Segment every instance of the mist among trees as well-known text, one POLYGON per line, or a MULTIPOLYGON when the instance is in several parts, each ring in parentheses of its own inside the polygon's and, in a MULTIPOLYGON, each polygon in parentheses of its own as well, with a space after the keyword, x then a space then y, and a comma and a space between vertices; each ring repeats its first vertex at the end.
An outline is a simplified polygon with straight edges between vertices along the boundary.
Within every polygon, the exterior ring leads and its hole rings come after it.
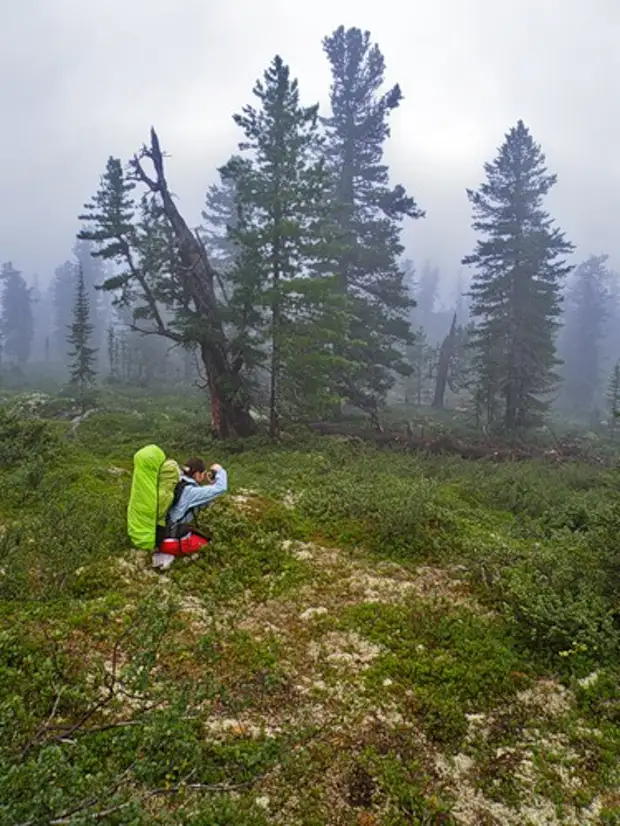
POLYGON ((370 32, 343 25, 329 32, 339 7, 217 6, 200 3, 57 3, 47 1, 33 27, 32 4, 6 3, 4 63, 25 68, 10 78, 17 104, 5 108, 7 248, 0 251, 0 824, 62 826, 297 826, 456 826, 620 823, 620 281, 610 249, 578 248, 577 237, 604 237, 613 218, 600 181, 615 182, 610 161, 614 116, 601 109, 620 11, 609 4, 503 4, 426 1, 408 8, 368 7, 409 76, 396 77, 370 32), (306 41, 317 25, 315 77, 307 77, 306 41), (577 19, 608 38, 589 37, 590 60, 577 19), (20 245, 40 266, 31 273, 16 252, 20 245), (460 225, 443 208, 461 199, 460 225), (65 220, 68 237, 57 246, 56 227, 65 220), (522 101, 532 122, 520 118, 514 100, 522 101), (144 109, 156 101, 157 123, 144 109), (263 51, 274 41, 289 52, 263 51))
MULTIPOLYGON (((468 191, 476 247, 463 251, 463 270, 442 274, 432 260, 419 261, 401 239, 405 224, 425 219, 424 205, 392 178, 384 157, 391 116, 403 100, 400 85, 385 88, 385 60, 369 32, 342 26, 323 39, 323 53, 332 74, 326 111, 305 98, 293 68, 278 54, 248 91, 248 104, 232 115, 238 130, 238 144, 217 171, 217 180, 206 187, 201 226, 189 224, 166 176, 165 156, 156 131, 132 159, 109 157, 96 191, 80 213, 82 228, 70 255, 51 272, 27 278, 9 261, 2 267, 2 372, 8 376, 48 375, 75 387, 76 357, 88 383, 200 386, 209 394, 213 431, 222 437, 251 435, 256 428, 255 410, 264 410, 271 435, 278 436, 283 422, 335 419, 357 410, 377 428, 386 406, 460 410, 486 429, 514 434, 542 424, 551 413, 592 426, 615 422, 609 393, 620 351, 620 282, 603 251, 578 254, 548 210, 547 195, 559 183, 529 127, 521 121, 511 127, 481 172, 479 184, 468 191), (77 357, 76 325, 88 306, 87 336, 77 357)), ((196 170, 208 181, 212 170, 196 170)))

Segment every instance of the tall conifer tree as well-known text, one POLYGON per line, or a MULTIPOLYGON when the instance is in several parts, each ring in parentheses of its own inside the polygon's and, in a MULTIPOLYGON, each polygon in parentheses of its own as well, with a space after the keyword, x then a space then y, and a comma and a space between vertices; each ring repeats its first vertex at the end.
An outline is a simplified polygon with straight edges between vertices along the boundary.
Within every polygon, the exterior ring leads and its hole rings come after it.
POLYGON ((601 402, 604 389, 601 385, 601 367, 602 358, 601 345, 610 302, 610 273, 606 265, 609 256, 591 256, 576 269, 572 277, 567 294, 567 305, 562 351, 564 359, 564 396, 568 408, 579 414, 588 414, 601 402))
POLYGON ((86 293, 89 305, 90 322, 93 328, 92 333, 92 345, 99 351, 104 343, 106 324, 106 293, 101 289, 106 280, 105 266, 101 258, 92 254, 96 249, 95 245, 91 242, 78 239, 74 246, 73 253, 78 264, 82 269, 86 293))
MULTIPOLYGON (((327 318, 332 279, 322 277, 319 270, 326 254, 326 206, 330 180, 321 157, 322 144, 318 129, 318 106, 304 107, 300 102, 298 84, 280 57, 276 57, 253 89, 258 106, 247 106, 234 118, 245 134, 239 150, 252 152, 250 156, 234 157, 222 171, 223 180, 234 182, 237 221, 228 234, 236 250, 235 295, 245 334, 244 347, 247 361, 249 347, 255 347, 254 358, 260 360, 260 346, 268 354, 270 429, 277 436, 283 408, 291 405, 292 378, 297 374, 304 355, 304 380, 320 392, 323 380, 328 381, 325 371, 331 352, 321 337, 322 319, 327 318), (315 331, 313 346, 308 347, 308 324, 315 331)), ((293 381, 298 402, 305 395, 293 381)))
POLYGON ((201 235, 204 239, 219 274, 226 281, 235 265, 238 252, 231 232, 237 228, 239 220, 238 212, 237 187, 235 181, 235 175, 227 174, 226 169, 238 169, 242 160, 240 156, 233 156, 225 167, 220 170, 220 181, 210 186, 206 192, 205 205, 202 214, 204 225, 201 229, 201 235))
POLYGON ((473 341, 478 378, 477 397, 480 408, 490 423, 502 421, 505 428, 511 431, 536 424, 548 405, 549 395, 557 383, 556 335, 559 324, 563 281, 570 270, 564 257, 573 249, 543 207, 543 200, 556 182, 556 176, 548 172, 542 151, 523 122, 509 131, 494 161, 485 165, 486 181, 475 191, 467 190, 468 197, 473 207, 473 227, 480 236, 474 252, 462 261, 473 267, 471 315, 475 322, 473 341))
POLYGON ((334 180, 334 199, 333 220, 337 228, 338 241, 334 264, 341 291, 354 301, 348 340, 344 348, 348 365, 341 375, 343 390, 351 403, 375 415, 394 379, 394 371, 407 375, 410 371, 405 358, 403 345, 413 343, 408 316, 412 305, 400 264, 403 247, 400 240, 401 224, 404 218, 421 218, 423 213, 400 185, 392 187, 389 182, 388 168, 383 161, 384 145, 390 133, 388 118, 401 102, 402 94, 398 84, 383 93, 385 62, 379 47, 371 42, 370 33, 342 26, 324 39, 324 49, 331 67, 331 115, 324 119, 327 138, 327 157, 334 180))
POLYGON ((10 261, 3 265, 0 277, 2 284, 2 313, 0 327, 2 336, 3 354, 4 360, 17 366, 22 366, 29 361, 33 339, 34 327, 31 293, 21 273, 14 268, 10 261))
POLYGON ((79 265, 73 309, 73 322, 70 326, 67 338, 70 349, 69 355, 71 359, 70 370, 70 384, 77 388, 80 400, 84 405, 87 393, 94 383, 96 375, 95 369, 96 349, 91 345, 93 326, 90 320, 90 305, 83 270, 79 265))

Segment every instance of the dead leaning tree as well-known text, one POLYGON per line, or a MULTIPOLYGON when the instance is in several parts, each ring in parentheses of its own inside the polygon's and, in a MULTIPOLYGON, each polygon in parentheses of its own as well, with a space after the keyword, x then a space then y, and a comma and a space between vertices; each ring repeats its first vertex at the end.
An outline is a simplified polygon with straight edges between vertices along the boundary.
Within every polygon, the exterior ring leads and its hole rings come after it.
POLYGON ((216 297, 215 286, 218 276, 209 259, 203 244, 193 233, 175 205, 164 174, 163 156, 155 129, 151 128, 149 148, 144 145, 139 155, 132 160, 131 165, 138 180, 145 184, 160 200, 162 209, 172 228, 178 247, 178 255, 183 267, 183 286, 198 316, 204 320, 204 331, 197 342, 201 359, 205 369, 211 400, 211 414, 213 435, 221 439, 251 436, 255 431, 255 426, 242 391, 242 379, 240 372, 243 365, 243 353, 231 357, 216 297), (141 163, 146 158, 152 163, 155 174, 154 179, 146 173, 141 163))
POLYGON ((450 383, 450 370, 455 348, 456 340, 456 332, 457 316, 455 312, 453 317, 449 333, 444 339, 440 347, 434 395, 432 407, 440 410, 444 408, 444 401, 446 389, 450 383))

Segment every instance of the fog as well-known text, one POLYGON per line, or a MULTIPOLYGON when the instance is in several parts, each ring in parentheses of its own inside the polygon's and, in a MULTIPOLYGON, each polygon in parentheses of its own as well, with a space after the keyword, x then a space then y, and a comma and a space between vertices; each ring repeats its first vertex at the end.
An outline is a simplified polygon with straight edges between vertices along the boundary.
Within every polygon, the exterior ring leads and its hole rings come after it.
POLYGON ((0 134, 0 258, 13 261, 25 274, 38 273, 43 283, 70 254, 81 206, 94 192, 108 154, 128 158, 147 138, 150 124, 156 125, 169 158, 168 178, 190 223, 198 223, 206 188, 240 139, 231 116, 250 100, 253 83, 278 52, 299 79, 303 101, 328 103, 329 70, 320 39, 341 24, 369 29, 386 57, 388 83, 400 82, 406 98, 393 119, 388 155, 393 181, 403 183, 426 212, 426 218, 405 227, 406 254, 417 261, 431 257, 440 267, 445 290, 455 277, 461 257, 471 250, 470 210, 464 190, 481 182, 484 162, 492 158, 506 131, 522 117, 546 153, 550 169, 560 177, 547 205, 583 259, 589 253, 609 252, 612 266, 620 259, 616 204, 620 196, 620 169, 615 161, 620 132, 616 98, 620 61, 616 41, 620 23, 620 7, 615 0, 502 0, 420 0, 413 4, 385 0, 381 3, 328 0, 292 4, 283 0, 239 0, 229 5, 193 0, 90 0, 24 0, 4 5, 0 30, 0 101, 4 127, 0 134))

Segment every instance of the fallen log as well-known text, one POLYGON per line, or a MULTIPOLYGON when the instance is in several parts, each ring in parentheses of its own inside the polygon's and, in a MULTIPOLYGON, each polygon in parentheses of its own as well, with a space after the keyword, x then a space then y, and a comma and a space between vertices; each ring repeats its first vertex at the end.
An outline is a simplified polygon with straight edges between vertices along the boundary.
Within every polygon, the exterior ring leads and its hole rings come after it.
POLYGON ((553 448, 524 444, 521 440, 518 444, 496 441, 469 443, 447 434, 420 436, 415 436, 410 428, 403 431, 395 430, 379 432, 362 427, 356 422, 319 422, 308 425, 311 431, 322 436, 336 436, 343 437, 353 442, 371 444, 377 447, 433 455, 458 456, 466 460, 500 462, 517 462, 538 459, 556 464, 566 462, 579 461, 606 466, 612 465, 609 459, 592 455, 591 449, 584 450, 573 442, 557 442, 553 448))

